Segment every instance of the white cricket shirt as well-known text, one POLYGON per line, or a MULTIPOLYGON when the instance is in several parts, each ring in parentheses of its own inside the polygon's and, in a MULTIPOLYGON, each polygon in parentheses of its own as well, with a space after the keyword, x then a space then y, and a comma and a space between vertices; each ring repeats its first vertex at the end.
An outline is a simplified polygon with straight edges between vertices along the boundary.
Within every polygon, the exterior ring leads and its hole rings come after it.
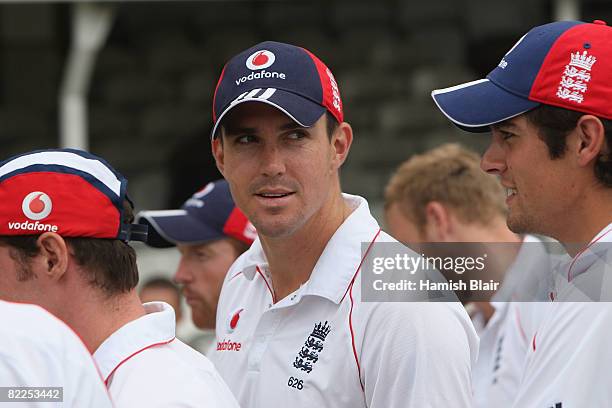
POLYGON ((204 356, 175 338, 175 317, 173 308, 164 302, 151 302, 143 305, 147 314, 123 326, 106 339, 95 352, 94 356, 114 402, 118 408, 148 407, 146 408, 181 407, 187 408, 204 407, 234 408, 238 407, 235 399, 209 360, 204 356))
POLYGON ((39 306, 0 301, 0 387, 63 387, 63 402, 0 402, 0 406, 40 408, 78 407, 109 408, 113 406, 107 391, 90 353, 75 333, 61 321, 39 306))
POLYGON ((473 316, 473 321, 480 339, 480 345, 478 361, 473 371, 474 397, 475 408, 510 407, 514 401, 523 373, 529 346, 546 306, 540 302, 545 301, 551 286, 552 271, 551 258, 542 242, 536 236, 524 236, 523 242, 515 260, 506 273, 502 285, 491 301, 491 305, 494 309, 494 313, 485 326, 479 313, 473 316), (528 302, 516 302, 517 299, 532 300, 528 302))
POLYGON ((354 211, 333 235, 316 264, 308 281, 293 293, 277 301, 273 297, 266 259, 259 239, 235 262, 228 273, 221 293, 217 316, 217 347, 210 357, 242 406, 251 408, 284 407, 384 408, 471 407, 471 367, 475 362, 478 350, 478 340, 465 310, 459 303, 389 302, 361 302, 361 242, 398 242, 380 230, 363 198, 344 194, 344 199, 354 211))
POLYGON ((612 377, 610 373, 612 360, 612 303, 595 301, 600 298, 609 301, 612 293, 612 223, 600 232, 583 252, 559 266, 555 275, 557 285, 551 296, 555 301, 547 305, 549 310, 531 341, 525 372, 514 407, 521 408, 563 408, 582 407, 597 408, 609 407, 612 402, 612 377))

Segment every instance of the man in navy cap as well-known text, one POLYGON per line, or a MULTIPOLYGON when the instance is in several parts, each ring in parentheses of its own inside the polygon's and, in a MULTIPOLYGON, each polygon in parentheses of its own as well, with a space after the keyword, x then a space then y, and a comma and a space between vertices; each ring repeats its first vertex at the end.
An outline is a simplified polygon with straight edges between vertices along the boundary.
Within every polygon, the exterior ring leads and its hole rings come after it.
POLYGON ((223 281, 229 268, 239 255, 246 251, 257 235, 253 226, 235 205, 231 196, 227 182, 222 179, 208 184, 185 202, 180 210, 142 211, 137 216, 138 222, 150 226, 147 244, 159 248, 176 246, 182 255, 174 277, 176 282, 183 285, 183 293, 191 309, 193 323, 200 329, 215 329, 217 305, 223 281))
POLYGON ((337 81, 323 62, 306 49, 271 41, 255 45, 232 58, 224 67, 214 95, 214 123, 212 146, 217 165, 229 184, 235 201, 259 232, 254 244, 234 263, 224 282, 217 314, 217 347, 211 357, 243 407, 289 406, 364 407, 376 408, 471 407, 470 369, 476 358, 478 341, 469 318, 459 303, 388 302, 362 302, 362 265, 372 262, 367 255, 378 243, 400 244, 381 230, 363 198, 341 193, 339 170, 346 159, 353 140, 352 128, 345 120, 337 81))
POLYGON ((572 21, 556 22, 533 28, 512 47, 485 79, 434 91, 432 95, 440 110, 456 125, 470 132, 492 132, 491 142, 481 161, 482 170, 499 175, 507 191, 508 227, 516 233, 534 232, 553 237, 563 244, 569 256, 554 271, 548 314, 531 340, 526 369, 514 406, 522 408, 607 407, 612 399, 612 378, 609 373, 612 362, 612 308, 608 302, 612 301, 612 109, 612 80, 612 29, 601 20, 590 23, 572 21))

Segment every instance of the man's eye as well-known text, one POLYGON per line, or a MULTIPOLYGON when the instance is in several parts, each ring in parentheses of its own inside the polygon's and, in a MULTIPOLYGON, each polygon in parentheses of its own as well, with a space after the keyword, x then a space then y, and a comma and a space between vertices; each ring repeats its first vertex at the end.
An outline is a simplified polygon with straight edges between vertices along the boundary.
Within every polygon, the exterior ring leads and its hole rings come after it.
POLYGON ((235 140, 235 143, 240 144, 249 144, 255 142, 256 138, 252 135, 244 135, 239 137, 238 136, 235 140))
POLYGON ((297 130, 295 131, 293 131, 287 134, 287 138, 293 140, 298 140, 303 138, 306 136, 305 132, 297 130))
POLYGON ((196 253, 197 257, 201 260, 205 260, 209 258, 209 254, 203 252, 200 252, 196 253))
POLYGON ((515 136, 516 135, 510 132, 504 131, 500 131, 500 133, 502 137, 503 140, 507 140, 515 136))

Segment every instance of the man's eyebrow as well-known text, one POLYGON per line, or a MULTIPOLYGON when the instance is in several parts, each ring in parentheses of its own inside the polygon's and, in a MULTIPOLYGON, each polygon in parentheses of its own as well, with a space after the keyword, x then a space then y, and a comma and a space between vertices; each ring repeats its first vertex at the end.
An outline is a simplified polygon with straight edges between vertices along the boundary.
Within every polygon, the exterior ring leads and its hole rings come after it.
POLYGON ((257 132, 257 128, 252 128, 233 126, 225 126, 225 135, 229 136, 233 136, 241 134, 253 134, 257 132))
POLYGON ((502 122, 491 125, 491 128, 498 130, 502 128, 512 130, 518 130, 519 128, 515 123, 510 120, 512 119, 507 119, 509 120, 502 121, 502 122))
MULTIPOLYGON (((232 136, 246 134, 256 134, 258 130, 255 128, 244 127, 234 126, 225 126, 225 134, 228 136, 232 136)), ((305 129, 305 127, 295 122, 291 121, 281 125, 278 129, 282 131, 297 129, 305 129)))
POLYGON ((299 129, 303 129, 307 128, 295 122, 291 121, 292 122, 288 122, 283 125, 279 127, 279 130, 287 130, 299 129))

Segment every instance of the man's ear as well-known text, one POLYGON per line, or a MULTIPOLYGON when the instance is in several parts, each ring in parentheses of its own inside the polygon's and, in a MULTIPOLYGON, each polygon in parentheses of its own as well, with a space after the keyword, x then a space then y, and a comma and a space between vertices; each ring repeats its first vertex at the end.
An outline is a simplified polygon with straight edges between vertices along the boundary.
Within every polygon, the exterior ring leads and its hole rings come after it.
POLYGON ((211 145, 212 149, 212 153, 215 159, 217 167, 221 174, 224 175, 224 160, 223 147, 223 143, 221 139, 224 136, 219 135, 213 139, 211 145))
POLYGON ((588 165, 602 153, 605 153, 605 129, 600 119, 592 115, 583 115, 578 121, 575 131, 574 131, 577 138, 575 152, 577 159, 577 164, 583 167, 588 165))
POLYGON ((353 132, 351 127, 347 122, 342 122, 335 130, 332 136, 331 142, 334 149, 333 152, 334 156, 333 160, 336 169, 342 166, 346 159, 348 155, 353 139, 353 132))
POLYGON ((64 275, 68 267, 68 261, 69 253, 67 245, 64 239, 58 234, 50 232, 45 232, 38 238, 37 243, 40 249, 40 253, 39 262, 43 263, 38 270, 50 280, 59 281, 64 275))
POLYGON ((426 236, 429 242, 443 242, 447 241, 452 233, 453 227, 449 211, 439 202, 433 201, 426 204, 425 209, 425 216, 426 218, 425 229, 426 236))

